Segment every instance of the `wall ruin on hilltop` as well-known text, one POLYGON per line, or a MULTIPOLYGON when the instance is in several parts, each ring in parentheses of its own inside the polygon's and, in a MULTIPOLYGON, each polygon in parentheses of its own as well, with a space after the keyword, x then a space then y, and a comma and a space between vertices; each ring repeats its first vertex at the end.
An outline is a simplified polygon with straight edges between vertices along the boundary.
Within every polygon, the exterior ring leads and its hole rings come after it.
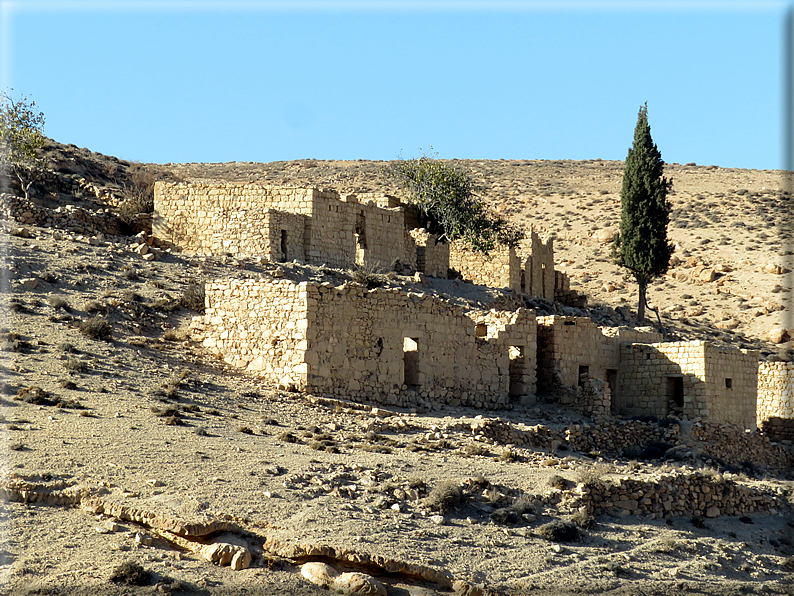
MULTIPOLYGON (((303 282, 225 280, 207 284, 206 345, 230 363, 256 372, 282 386, 388 404, 425 407, 438 404, 496 407, 533 400, 536 393, 557 393, 562 403, 590 416, 610 414, 703 417, 754 427, 756 418, 757 354, 716 348, 706 342, 660 343, 660 334, 630 329, 598 329, 589 318, 536 317, 532 311, 464 311, 440 298, 404 290, 303 282)), ((348 268, 355 264, 390 266, 398 261, 432 276, 446 277, 450 266, 470 281, 552 301, 579 303, 566 275, 554 270, 552 240, 544 242, 532 232, 526 255, 504 246, 488 257, 437 241, 437 237, 411 223, 416 216, 389 195, 346 195, 316 189, 248 184, 157 182, 153 233, 161 240, 198 253, 262 257, 271 261, 297 261, 348 268)), ((784 386, 770 373, 763 385, 765 403, 783 404, 784 386)), ((792 415, 789 409, 764 406, 764 420, 792 415)))

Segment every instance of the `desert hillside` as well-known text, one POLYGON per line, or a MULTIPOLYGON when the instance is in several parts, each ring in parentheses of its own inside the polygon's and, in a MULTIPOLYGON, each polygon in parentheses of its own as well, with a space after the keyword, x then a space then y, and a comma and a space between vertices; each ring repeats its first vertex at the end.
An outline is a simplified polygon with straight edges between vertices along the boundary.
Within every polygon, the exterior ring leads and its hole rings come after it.
MULTIPOLYGON (((381 173, 383 163, 303 160, 265 164, 136 164, 50 141, 51 172, 30 201, 3 194, 2 247, 0 365, 0 425, 3 441, 3 469, 0 478, 0 592, 11 594, 376 594, 399 596, 569 594, 792 594, 794 561, 794 451, 757 433, 706 421, 589 419, 549 401, 499 412, 447 407, 431 410, 387 408, 279 390, 216 359, 199 343, 202 281, 224 277, 315 279, 335 285, 353 283, 351 272, 299 264, 150 250, 139 218, 125 205, 142 174, 175 179, 214 178, 331 187, 343 192, 399 192, 381 173)), ((758 348, 769 358, 789 358, 790 343, 766 341, 767 330, 786 322, 789 278, 791 253, 779 234, 780 214, 789 198, 777 173, 669 164, 674 183, 672 235, 679 263, 649 291, 651 304, 661 308, 663 324, 670 334, 758 348)), ((606 240, 619 221, 620 162, 458 161, 473 172, 496 208, 556 240, 557 266, 572 275, 572 286, 590 295, 589 313, 600 323, 631 324, 637 291, 610 262, 606 240)), ((516 304, 509 292, 467 288, 446 279, 422 287, 474 308, 516 304)), ((414 278, 391 275, 381 282, 409 287, 414 278)))

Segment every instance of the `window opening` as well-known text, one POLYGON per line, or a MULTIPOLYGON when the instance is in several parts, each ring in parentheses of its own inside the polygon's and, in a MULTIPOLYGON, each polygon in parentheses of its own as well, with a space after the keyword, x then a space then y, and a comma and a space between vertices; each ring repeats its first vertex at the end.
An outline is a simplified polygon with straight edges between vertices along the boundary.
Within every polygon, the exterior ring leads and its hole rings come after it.
POLYGON ((666 394, 668 402, 668 413, 680 416, 683 412, 684 400, 683 377, 666 377, 666 394))
POLYGON ((281 232, 280 251, 281 249, 281 260, 286 261, 288 257, 287 252, 288 238, 288 234, 287 230, 282 229, 281 232))
POLYGON ((419 360, 419 355, 418 338, 405 337, 403 346, 404 354, 404 384, 410 387, 416 387, 420 385, 419 360))
POLYGON ((512 399, 526 394, 525 378, 526 366, 526 361, 525 357, 524 346, 509 346, 509 394, 512 399))

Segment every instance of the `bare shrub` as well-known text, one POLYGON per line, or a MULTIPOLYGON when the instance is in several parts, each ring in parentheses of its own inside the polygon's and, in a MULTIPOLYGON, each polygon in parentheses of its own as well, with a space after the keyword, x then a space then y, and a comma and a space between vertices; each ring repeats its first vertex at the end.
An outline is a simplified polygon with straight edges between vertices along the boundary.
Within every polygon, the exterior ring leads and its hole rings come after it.
POLYGON ((194 281, 189 282, 180 299, 179 303, 184 307, 194 311, 200 314, 204 314, 205 310, 205 291, 204 282, 194 281))
POLYGON ((128 223, 137 215, 143 213, 151 213, 154 209, 154 183, 156 179, 155 173, 139 162, 132 162, 127 170, 127 181, 122 183, 122 195, 123 201, 117 210, 119 218, 128 223))
POLYGON ((578 526, 572 522, 568 522, 560 520, 554 520, 538 528, 538 534, 545 539, 554 542, 572 542, 577 541, 580 537, 580 532, 578 526))
POLYGON ((384 281, 384 276, 379 274, 380 268, 379 262, 372 262, 363 264, 356 264, 351 272, 352 280, 356 283, 370 289, 383 285, 384 281))
POLYGON ((188 336, 188 331, 182 328, 177 329, 170 329, 166 330, 162 337, 166 341, 184 341, 188 336))
POLYGON ((141 586, 148 585, 151 580, 151 574, 140 565, 132 561, 125 561, 115 568, 109 578, 111 582, 119 584, 141 586))
POLYGON ((80 332, 87 337, 98 340, 110 340, 112 333, 112 328, 108 321, 104 318, 97 315, 80 323, 79 328, 80 332))
POLYGON ((68 372, 73 373, 80 373, 85 371, 87 367, 85 362, 76 358, 66 358, 63 362, 63 366, 68 372))
POLYGON ((62 309, 68 312, 71 308, 67 300, 59 296, 49 296, 47 299, 48 304, 54 309, 57 310, 62 309))
POLYGON ((422 503, 427 508, 442 513, 442 514, 458 508, 464 501, 464 495, 460 485, 451 481, 445 481, 436 485, 422 503))
POLYGON ((563 477, 559 475, 555 474, 548 478, 547 484, 553 488, 563 490, 568 487, 568 481, 563 477))
POLYGON ((590 515, 583 511, 578 511, 571 517, 571 521, 579 527, 585 529, 591 529, 595 527, 595 520, 594 516, 590 515))

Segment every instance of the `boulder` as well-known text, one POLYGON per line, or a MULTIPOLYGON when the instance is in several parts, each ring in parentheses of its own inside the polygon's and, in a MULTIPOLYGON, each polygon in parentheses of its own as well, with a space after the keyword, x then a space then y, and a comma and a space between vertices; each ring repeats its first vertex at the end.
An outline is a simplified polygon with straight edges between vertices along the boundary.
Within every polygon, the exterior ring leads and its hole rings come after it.
POLYGON ((773 343, 780 344, 785 342, 789 340, 790 338, 788 331, 782 326, 777 325, 768 329, 765 335, 768 340, 773 343))
POLYGON ((615 230, 607 228, 605 229, 598 230, 592 235, 599 243, 604 244, 610 243, 614 240, 615 234, 615 230))

